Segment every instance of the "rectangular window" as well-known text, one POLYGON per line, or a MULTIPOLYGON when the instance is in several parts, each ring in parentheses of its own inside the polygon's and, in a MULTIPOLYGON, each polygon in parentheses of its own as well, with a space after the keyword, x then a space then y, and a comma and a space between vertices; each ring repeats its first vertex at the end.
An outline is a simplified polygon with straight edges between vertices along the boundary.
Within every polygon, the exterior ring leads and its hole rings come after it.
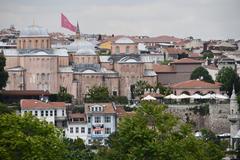
POLYGON ((101 130, 96 130, 95 133, 97 135, 101 134, 101 130))
POLYGON ((81 133, 85 133, 85 127, 81 127, 81 133))
POLYGON ((105 128, 105 134, 111 134, 111 128, 105 128))
POLYGON ((48 111, 45 111, 45 116, 48 116, 48 111))
POLYGON ((100 116, 96 116, 95 119, 95 123, 101 123, 101 117, 100 116))
POLYGON ((50 114, 50 116, 53 116, 53 111, 51 109, 50 114))
POLYGON ((91 117, 88 117, 88 123, 91 123, 91 117))
POLYGON ((43 118, 44 114, 44 111, 41 111, 41 115, 43 118))
POLYGON ((112 94, 113 96, 117 96, 117 91, 113 91, 112 94))
POLYGON ((76 133, 79 133, 79 127, 76 127, 76 133))
POLYGON ((109 116, 105 116, 105 123, 110 123, 111 121, 111 117, 109 116))
POLYGON ((62 116, 64 116, 64 110, 62 110, 62 116))
POLYGON ((57 116, 57 110, 54 110, 54 115, 57 116))
POLYGON ((88 128, 88 134, 91 134, 91 128, 88 128))
POLYGON ((35 116, 38 116, 38 111, 35 111, 35 116))
POLYGON ((94 111, 94 107, 91 108, 92 112, 94 111))
POLYGON ((88 144, 91 144, 91 139, 88 139, 88 144))
POLYGON ((70 127, 70 133, 73 133, 73 127, 70 127))

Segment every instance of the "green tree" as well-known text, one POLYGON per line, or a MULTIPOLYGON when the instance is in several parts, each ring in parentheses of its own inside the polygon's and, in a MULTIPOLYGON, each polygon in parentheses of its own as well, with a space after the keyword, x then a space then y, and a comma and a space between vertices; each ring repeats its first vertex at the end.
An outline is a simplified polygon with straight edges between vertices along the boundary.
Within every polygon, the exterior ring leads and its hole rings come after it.
POLYGON ((0 159, 9 160, 31 160, 35 159, 42 160, 48 159, 55 160, 60 160, 64 159, 64 154, 66 153, 65 146, 62 140, 61 131, 44 121, 41 121, 31 115, 27 114, 23 116, 19 116, 14 114, 5 114, 0 116, 0 159))
POLYGON ((2 114, 11 113, 15 110, 11 108, 6 107, 8 106, 7 105, 0 102, 0 116, 2 114))
POLYGON ((2 55, 0 53, 0 90, 6 86, 6 83, 8 78, 8 74, 4 69, 4 68, 6 64, 6 58, 2 55))
POLYGON ((206 59, 207 57, 211 59, 212 58, 214 57, 213 51, 212 53, 210 50, 206 50, 208 51, 203 51, 201 54, 203 55, 203 59, 206 59))
POLYGON ((221 88, 221 90, 222 90, 226 91, 228 95, 231 95, 232 93, 233 85, 234 85, 236 93, 239 93, 240 87, 240 79, 237 73, 230 67, 223 67, 218 73, 216 77, 216 81, 217 81, 223 84, 221 88))
POLYGON ((164 87, 159 81, 155 87, 154 86, 155 92, 158 88, 160 93, 160 94, 164 95, 168 95, 171 94, 172 91, 171 90, 169 87, 164 87))
POLYGON ((176 118, 169 113, 165 112, 166 107, 162 105, 158 105, 153 102, 142 102, 140 107, 136 111, 136 112, 132 117, 128 117, 122 120, 119 125, 117 132, 110 136, 108 144, 109 144, 109 148, 100 149, 98 153, 98 159, 111 160, 127 160, 131 159, 148 160, 161 160, 165 159, 170 160, 218 160, 223 158, 224 154, 224 149, 220 146, 212 142, 207 141, 202 139, 197 139, 193 134, 190 126, 181 122, 176 118))
POLYGON ((214 83, 214 82, 210 74, 209 73, 204 67, 201 66, 199 67, 194 70, 193 71, 191 74, 190 80, 191 78, 191 80, 195 79, 198 79, 203 78, 202 80, 210 83, 214 83))
POLYGON ((79 138, 75 140, 69 139, 64 139, 64 143, 66 144, 67 152, 65 155, 66 160, 79 160, 81 159, 86 160, 90 160, 94 158, 94 153, 90 151, 90 150, 86 148, 82 139, 79 138))
POLYGON ((133 92, 134 96, 140 96, 144 94, 144 90, 149 86, 148 82, 143 80, 138 80, 135 84, 135 86, 133 92))
POLYGON ((89 90, 87 95, 86 96, 85 101, 88 102, 109 102, 110 100, 109 91, 108 93, 108 88, 103 86, 95 86, 90 89, 89 90))
POLYGON ((49 100, 52 101, 57 101, 71 103, 72 101, 73 96, 71 94, 67 93, 67 89, 64 87, 60 86, 60 91, 56 94, 54 94, 50 95, 49 100))

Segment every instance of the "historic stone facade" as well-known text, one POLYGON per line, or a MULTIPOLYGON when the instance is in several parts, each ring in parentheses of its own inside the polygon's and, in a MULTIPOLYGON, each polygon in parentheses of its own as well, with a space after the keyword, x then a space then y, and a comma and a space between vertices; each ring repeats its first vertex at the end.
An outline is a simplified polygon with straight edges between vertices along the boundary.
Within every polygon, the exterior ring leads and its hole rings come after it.
POLYGON ((148 82, 152 85, 156 85, 157 79, 156 74, 153 70, 153 61, 145 63, 138 52, 136 43, 127 38, 121 38, 113 43, 113 55, 109 56, 100 56, 95 53, 95 47, 92 43, 87 41, 80 37, 79 27, 76 31, 76 40, 69 45, 67 45, 60 49, 54 49, 50 47, 50 39, 46 29, 38 26, 32 25, 23 30, 20 34, 18 41, 17 49, 7 49, 3 51, 6 58, 6 69, 9 73, 9 79, 5 90, 47 90, 51 93, 58 93, 60 86, 66 87, 68 92, 74 96, 77 100, 83 100, 89 89, 96 85, 99 86, 99 85, 108 87, 109 93, 113 95, 127 96, 131 98, 130 88, 139 80, 144 80, 148 82))

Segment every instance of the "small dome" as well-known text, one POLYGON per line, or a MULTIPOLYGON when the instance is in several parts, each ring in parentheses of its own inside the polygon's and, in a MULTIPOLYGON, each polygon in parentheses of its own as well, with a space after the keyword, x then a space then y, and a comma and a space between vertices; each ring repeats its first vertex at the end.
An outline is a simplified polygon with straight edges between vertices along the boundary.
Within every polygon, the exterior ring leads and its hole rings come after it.
POLYGON ((44 28, 39 26, 34 25, 30 25, 32 26, 29 26, 21 31, 20 33, 20 37, 49 37, 49 35, 47 29, 44 28))
POLYGON ((69 46, 67 46, 68 51, 72 52, 76 52, 78 54, 85 55, 83 54, 87 55, 89 54, 91 55, 95 55, 95 47, 92 43, 85 40, 75 39, 74 43, 73 41, 69 46))
POLYGON ((123 37, 115 41, 115 43, 122 44, 131 44, 135 42, 129 38, 125 37, 123 37))

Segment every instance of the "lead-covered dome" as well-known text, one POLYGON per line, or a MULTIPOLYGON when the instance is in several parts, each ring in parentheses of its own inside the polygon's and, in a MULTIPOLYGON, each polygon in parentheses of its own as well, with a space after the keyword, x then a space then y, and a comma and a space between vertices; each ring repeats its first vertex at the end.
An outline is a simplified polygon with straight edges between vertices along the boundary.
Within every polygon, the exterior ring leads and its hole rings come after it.
POLYGON ((20 32, 20 37, 49 37, 49 35, 47 29, 43 27, 35 25, 30 25, 32 26, 29 26, 24 29, 20 32))
POLYGON ((97 54, 95 52, 95 47, 92 43, 82 39, 75 39, 74 43, 73 41, 69 46, 67 46, 68 51, 71 52, 76 52, 76 54, 85 55, 93 55, 97 54))

